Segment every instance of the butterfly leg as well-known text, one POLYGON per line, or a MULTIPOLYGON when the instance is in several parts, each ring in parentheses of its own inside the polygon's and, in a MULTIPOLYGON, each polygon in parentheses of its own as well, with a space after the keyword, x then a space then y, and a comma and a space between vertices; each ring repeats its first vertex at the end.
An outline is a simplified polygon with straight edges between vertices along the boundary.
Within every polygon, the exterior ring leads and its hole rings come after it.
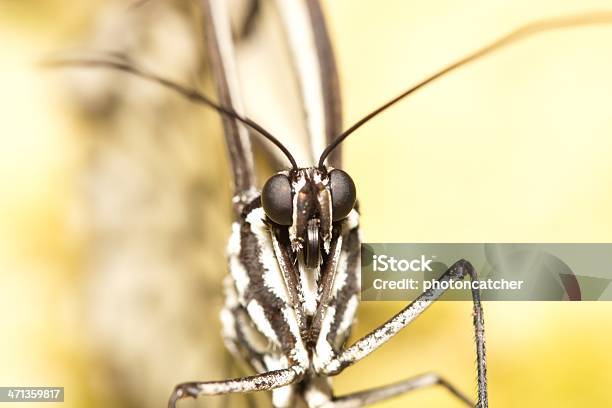
POLYGON ((428 373, 388 385, 374 388, 338 397, 334 397, 334 399, 320 408, 359 408, 372 404, 422 388, 437 385, 441 385, 467 405, 473 407, 474 403, 450 383, 435 373, 428 373))
POLYGON ((299 381, 303 378, 304 368, 295 366, 286 369, 276 370, 256 375, 220 381, 182 383, 176 386, 168 402, 168 408, 176 408, 177 401, 184 398, 195 398, 206 395, 222 395, 230 393, 242 393, 258 391, 271 390, 295 383, 299 381))
MULTIPOLYGON (((347 367, 364 358, 390 339, 419 316, 437 299, 444 293, 445 289, 431 289, 421 294, 418 298, 397 314, 379 327, 339 353, 326 363, 322 371, 327 375, 333 375, 337 374, 347 367)), ((472 289, 473 309, 473 322, 474 326, 477 358, 478 408, 488 408, 486 370, 486 360, 483 310, 480 299, 480 289, 472 289)), ((460 260, 454 264, 439 278, 439 282, 461 280, 467 276, 473 281, 477 281, 477 275, 473 266, 467 260, 460 260)))

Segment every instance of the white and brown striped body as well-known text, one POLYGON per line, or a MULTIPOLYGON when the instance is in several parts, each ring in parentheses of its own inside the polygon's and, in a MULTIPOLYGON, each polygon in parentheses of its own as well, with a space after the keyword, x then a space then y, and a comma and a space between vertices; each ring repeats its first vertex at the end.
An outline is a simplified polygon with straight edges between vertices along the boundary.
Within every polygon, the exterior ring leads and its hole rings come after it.
POLYGON ((301 402, 314 408, 332 398, 328 378, 319 375, 322 369, 344 345, 355 317, 359 293, 359 251, 358 212, 354 208, 346 219, 333 223, 329 252, 323 250, 320 268, 308 269, 299 253, 292 251, 288 228, 268 222, 258 197, 245 207, 239 220, 234 223, 228 249, 230 275, 226 281, 226 303, 221 315, 225 341, 229 348, 248 362, 256 372, 264 372, 298 365, 305 373, 303 381, 274 391, 273 402, 276 407, 292 407, 301 402), (323 290, 328 284, 330 291, 323 290))

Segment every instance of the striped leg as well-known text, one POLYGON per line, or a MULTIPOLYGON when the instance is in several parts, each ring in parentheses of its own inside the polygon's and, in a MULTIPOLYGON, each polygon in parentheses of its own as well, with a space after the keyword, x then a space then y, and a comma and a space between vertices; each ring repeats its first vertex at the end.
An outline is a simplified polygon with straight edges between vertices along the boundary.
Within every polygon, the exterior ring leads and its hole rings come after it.
MULTIPOLYGON (((241 371, 239 370, 235 370, 234 360, 232 355, 230 352, 226 352, 226 363, 225 378, 229 378, 233 377, 235 371, 241 371)), ((256 405, 253 394, 249 393, 244 394, 246 400, 246 404, 247 408, 256 408, 256 405)), ((230 408, 230 394, 224 394, 221 398, 220 404, 220 408, 230 408)), ((238 373, 239 375, 244 373, 238 373)))
POLYGON ((474 406, 473 402, 448 382, 436 374, 430 373, 404 380, 396 383, 359 392, 340 397, 336 397, 322 408, 359 408, 385 400, 408 392, 414 390, 430 386, 441 385, 458 398, 469 406, 474 406))
MULTIPOLYGON (((443 294, 446 290, 438 289, 425 291, 413 302, 385 323, 344 350, 327 363, 324 369, 325 374, 330 375, 337 374, 347 367, 367 356, 398 333, 402 329, 423 313, 431 304, 443 294)), ((480 300, 480 291, 472 288, 473 310, 477 358, 478 408, 488 408, 486 370, 486 362, 483 309, 480 300)), ((440 282, 460 280, 467 276, 473 281, 477 280, 477 275, 472 265, 467 260, 460 260, 450 267, 440 278, 440 282)))
POLYGON ((176 386, 172 394, 168 403, 168 408, 176 408, 176 402, 181 399, 186 398, 196 398, 200 396, 211 395, 221 395, 231 393, 241 393, 258 391, 271 390, 297 382, 301 380, 304 372, 303 368, 295 366, 285 369, 272 371, 253 376, 244 377, 222 381, 200 382, 193 382, 183 383, 176 386))

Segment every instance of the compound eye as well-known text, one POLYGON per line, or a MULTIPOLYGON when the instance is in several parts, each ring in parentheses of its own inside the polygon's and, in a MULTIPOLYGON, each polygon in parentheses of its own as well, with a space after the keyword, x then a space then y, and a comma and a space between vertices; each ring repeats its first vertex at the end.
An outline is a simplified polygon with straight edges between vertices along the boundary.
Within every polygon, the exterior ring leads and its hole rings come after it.
POLYGON ((332 209, 333 221, 338 221, 348 216, 348 215, 355 205, 356 199, 356 188, 354 183, 350 176, 345 172, 339 169, 335 169, 330 171, 329 175, 332 200, 332 209))
POLYGON ((288 226, 292 224, 293 198, 292 200, 291 184, 289 178, 282 174, 277 174, 268 179, 263 187, 261 197, 261 202, 266 215, 273 221, 278 224, 288 226))

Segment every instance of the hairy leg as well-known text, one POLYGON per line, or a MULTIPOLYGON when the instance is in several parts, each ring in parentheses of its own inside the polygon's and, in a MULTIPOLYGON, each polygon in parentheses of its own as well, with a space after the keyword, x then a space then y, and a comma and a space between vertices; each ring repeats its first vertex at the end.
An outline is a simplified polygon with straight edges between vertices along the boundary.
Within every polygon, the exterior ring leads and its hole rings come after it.
MULTIPOLYGON (((364 358, 390 339, 419 316, 437 299, 447 290, 441 289, 432 289, 423 293, 409 305, 385 323, 356 342, 351 346, 342 351, 328 362, 322 372, 327 375, 334 375, 339 373, 345 368, 364 358)), ((473 310, 473 320, 475 336, 477 360, 478 408, 484 408, 488 407, 486 369, 486 352, 485 347, 483 310, 480 299, 480 291, 472 288, 473 310)), ((439 278, 439 282, 461 280, 468 275, 472 281, 477 280, 477 275, 473 266, 467 260, 460 260, 454 264, 439 278)))

